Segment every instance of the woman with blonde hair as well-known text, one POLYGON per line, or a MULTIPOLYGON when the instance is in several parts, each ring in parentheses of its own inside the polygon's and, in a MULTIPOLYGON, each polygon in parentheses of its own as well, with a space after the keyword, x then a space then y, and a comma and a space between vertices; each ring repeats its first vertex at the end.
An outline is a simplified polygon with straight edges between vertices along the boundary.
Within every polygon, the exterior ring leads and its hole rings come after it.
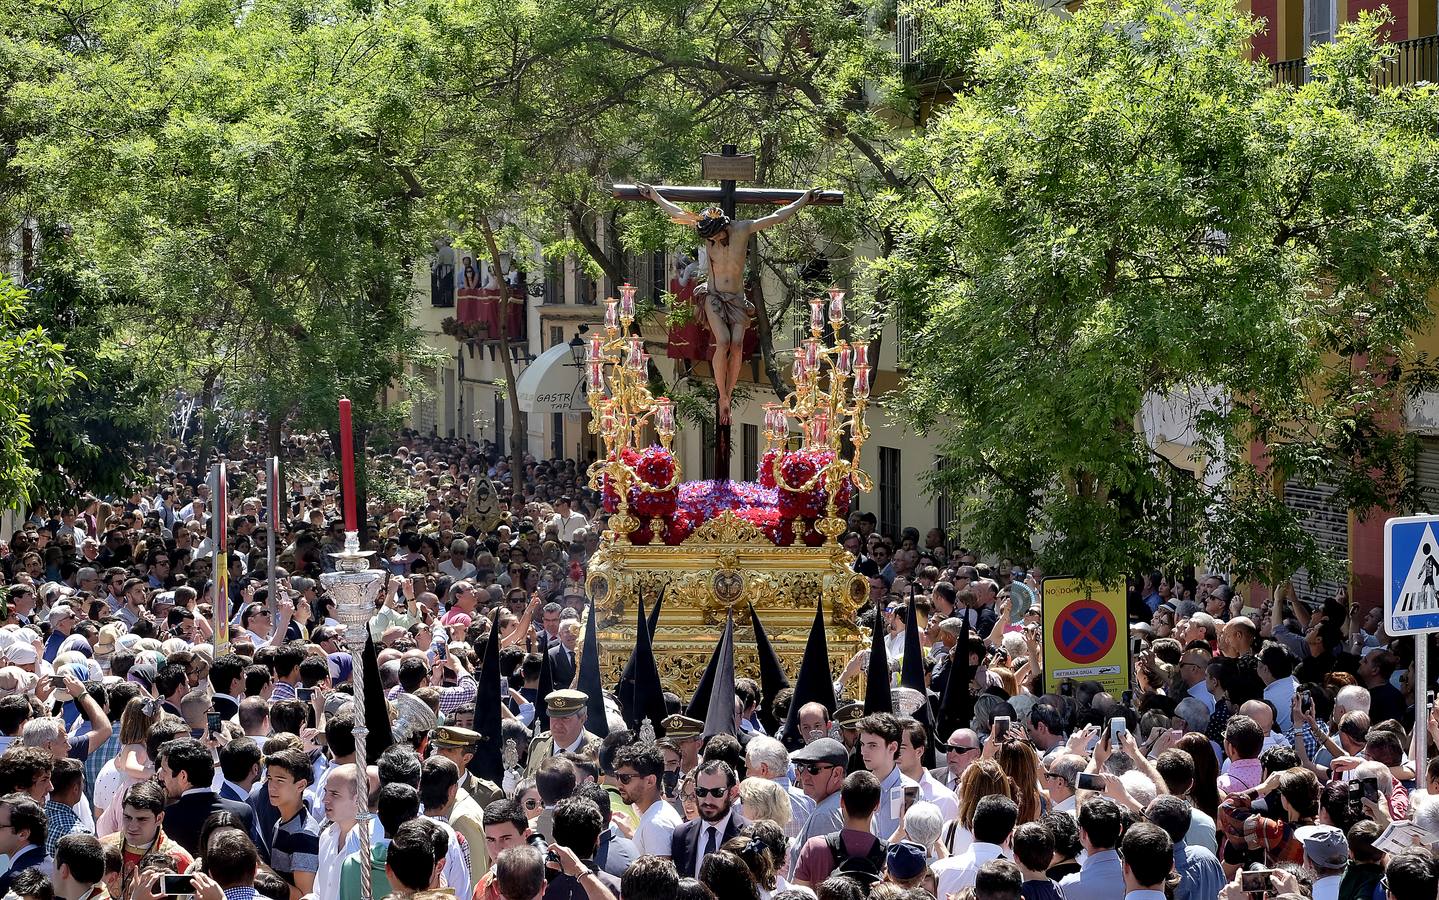
POLYGON ((142 696, 131 699, 122 712, 119 730, 120 747, 117 755, 102 768, 96 779, 94 790, 94 808, 97 835, 103 837, 121 829, 121 819, 117 802, 131 785, 150 778, 154 773, 154 766, 147 753, 147 741, 150 733, 165 715, 161 700, 142 696))
POLYGON ((951 856, 966 851, 973 842, 972 828, 975 812, 979 802, 984 796, 995 795, 1004 796, 1012 800, 1016 799, 1014 783, 997 762, 990 759, 980 759, 969 765, 961 776, 958 787, 959 801, 959 814, 957 819, 946 826, 943 841, 951 856))
POLYGON ((1034 749, 1026 740, 1012 740, 1002 741, 997 754, 997 762, 1006 775, 1010 777, 1014 791, 1011 797, 1019 807, 1018 825, 1037 820, 1043 812, 1043 799, 1040 789, 1040 768, 1039 759, 1034 749))
POLYGON ((987 670, 988 682, 991 686, 998 686, 1005 692, 1007 696, 1012 698, 1020 695, 1019 683, 1012 669, 1004 667, 992 667, 987 670))
POLYGON ((756 777, 748 777, 739 784, 739 797, 744 817, 752 821, 772 820, 782 828, 788 825, 792 817, 792 808, 787 794, 779 785, 768 779, 756 777))

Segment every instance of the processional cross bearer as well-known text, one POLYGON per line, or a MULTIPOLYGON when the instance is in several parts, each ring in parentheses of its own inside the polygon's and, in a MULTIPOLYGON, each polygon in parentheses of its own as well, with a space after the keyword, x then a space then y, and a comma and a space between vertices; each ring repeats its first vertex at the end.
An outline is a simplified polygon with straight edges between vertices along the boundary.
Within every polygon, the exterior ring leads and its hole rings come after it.
POLYGON ((696 290, 714 339, 713 372, 718 392, 716 416, 715 473, 718 480, 729 480, 731 406, 733 389, 737 383, 744 358, 744 337, 755 310, 746 295, 746 257, 750 235, 784 222, 808 204, 837 205, 844 203, 843 191, 833 191, 735 187, 738 181, 754 181, 754 155, 737 155, 735 145, 724 145, 720 154, 705 154, 702 159, 702 178, 720 181, 720 187, 614 184, 612 193, 617 200, 650 200, 670 215, 673 221, 693 227, 705 243, 708 277, 696 290), (737 219, 736 206, 741 203, 752 205, 782 205, 777 211, 756 219, 737 219), (674 201, 719 202, 698 213, 679 207, 674 201))

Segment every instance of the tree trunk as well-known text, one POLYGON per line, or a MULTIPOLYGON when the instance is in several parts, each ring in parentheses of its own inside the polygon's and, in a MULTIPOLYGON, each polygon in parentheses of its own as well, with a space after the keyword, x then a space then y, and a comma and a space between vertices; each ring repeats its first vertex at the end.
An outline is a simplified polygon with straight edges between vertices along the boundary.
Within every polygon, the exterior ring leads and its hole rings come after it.
MULTIPOLYGON (((752 282, 753 288, 752 300, 755 308, 755 321, 763 370, 777 398, 783 400, 791 390, 775 357, 772 330, 767 311, 762 278, 757 264, 752 282)), ((758 234, 752 234, 749 239, 748 258, 758 261, 758 234)))
POLYGON ((584 227, 582 217, 578 209, 572 206, 568 210, 569 224, 577 239, 587 252, 601 267, 614 286, 622 284, 625 279, 622 266, 611 258, 584 227))
POLYGON ((500 252, 487 216, 482 213, 478 218, 478 223, 484 237, 500 289, 499 303, 502 313, 499 340, 499 349, 505 372, 507 398, 511 414, 510 454, 511 458, 511 510, 521 510, 524 504, 523 489, 523 453, 527 428, 524 415, 519 406, 516 379, 510 352, 510 345, 508 337, 508 320, 509 285, 501 263, 500 252))
POLYGON ((200 441, 197 454, 197 474, 209 472, 210 456, 213 446, 215 416, 213 410, 215 395, 214 390, 219 371, 211 368, 203 378, 199 407, 200 425, 200 441))

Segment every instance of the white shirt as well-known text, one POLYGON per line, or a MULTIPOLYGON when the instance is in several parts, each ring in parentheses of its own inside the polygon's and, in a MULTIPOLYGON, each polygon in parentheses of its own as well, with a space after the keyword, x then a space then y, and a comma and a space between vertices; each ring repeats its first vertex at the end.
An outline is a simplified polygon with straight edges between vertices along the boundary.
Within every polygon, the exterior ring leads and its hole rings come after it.
POLYGON ((919 779, 919 787, 918 798, 939 808, 945 821, 958 818, 959 813, 957 796, 926 769, 919 779))
POLYGON ((585 516, 572 510, 567 517, 557 513, 550 519, 548 524, 557 527, 561 542, 567 543, 572 541, 578 531, 588 528, 589 524, 585 516))
POLYGON ((446 887, 454 888, 458 897, 469 896, 471 887, 468 865, 464 853, 461 849, 454 830, 448 823, 430 816, 423 817, 444 828, 449 840, 449 847, 442 872, 446 887))
POLYGON ((1188 696, 1201 701, 1206 707, 1211 714, 1214 712, 1216 701, 1214 697, 1207 686, 1207 681, 1202 680, 1197 684, 1188 688, 1188 696))
POLYGON ((975 884, 978 869, 985 863, 1008 854, 1002 847, 989 843, 976 841, 964 852, 956 856, 937 861, 931 867, 937 878, 938 896, 947 897, 975 884))
POLYGON ((713 823, 701 821, 693 876, 697 878, 708 846, 710 831, 714 830, 716 851, 724 842, 724 835, 733 812, 732 808, 722 820, 713 823))
POLYGON ((1343 875, 1331 875, 1316 880, 1313 884, 1311 890, 1311 900, 1337 900, 1340 885, 1343 875))
POLYGON ((471 578, 477 574, 477 568, 467 560, 462 560, 459 566, 454 565, 448 558, 436 566, 439 572, 450 577, 455 580, 463 580, 471 578))
POLYGON ((339 828, 332 823, 328 823, 320 835, 319 844, 319 863, 314 882, 313 893, 319 897, 338 897, 342 866, 345 859, 361 850, 359 842, 361 827, 358 823, 349 828, 343 848, 338 845, 339 828))
POLYGON ((1291 730, 1292 703, 1297 687, 1296 682, 1292 675, 1273 682, 1264 689, 1263 697, 1273 705, 1276 711, 1276 731, 1287 733, 1291 730))
POLYGON ((639 824, 634 833, 633 838, 638 854, 670 857, 673 831, 684 822, 679 814, 667 803, 657 797, 655 802, 641 814, 639 824))
POLYGON ((1145 889, 1127 892, 1124 900, 1166 900, 1165 892, 1145 889))

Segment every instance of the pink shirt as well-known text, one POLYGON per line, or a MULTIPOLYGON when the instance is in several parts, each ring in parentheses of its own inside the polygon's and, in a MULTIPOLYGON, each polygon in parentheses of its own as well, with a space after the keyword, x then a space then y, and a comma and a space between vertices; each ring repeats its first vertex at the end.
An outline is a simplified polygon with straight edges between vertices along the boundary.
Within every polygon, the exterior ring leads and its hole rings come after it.
POLYGON ((1263 772, 1261 762, 1257 759, 1241 759, 1231 761, 1228 772, 1220 775, 1217 783, 1220 790, 1224 795, 1241 792, 1259 785, 1263 780, 1263 772))

